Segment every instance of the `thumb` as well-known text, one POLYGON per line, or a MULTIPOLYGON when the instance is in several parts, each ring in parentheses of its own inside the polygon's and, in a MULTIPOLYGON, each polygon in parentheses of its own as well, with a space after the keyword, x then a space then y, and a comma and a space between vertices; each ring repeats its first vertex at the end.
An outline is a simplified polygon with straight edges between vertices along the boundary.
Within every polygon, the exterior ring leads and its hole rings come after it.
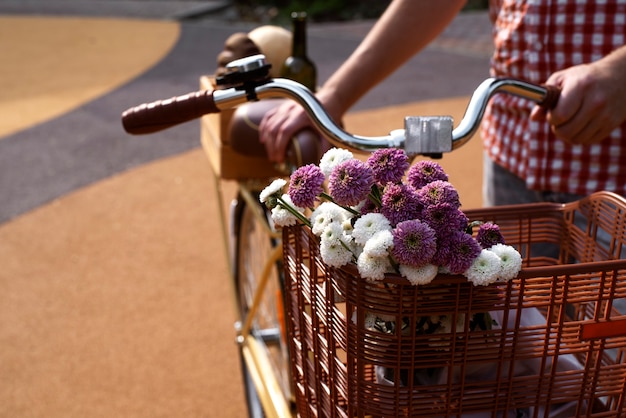
POLYGON ((536 104, 531 111, 530 118, 531 120, 536 122, 545 120, 547 116, 547 112, 548 112, 544 107, 537 105, 536 104))

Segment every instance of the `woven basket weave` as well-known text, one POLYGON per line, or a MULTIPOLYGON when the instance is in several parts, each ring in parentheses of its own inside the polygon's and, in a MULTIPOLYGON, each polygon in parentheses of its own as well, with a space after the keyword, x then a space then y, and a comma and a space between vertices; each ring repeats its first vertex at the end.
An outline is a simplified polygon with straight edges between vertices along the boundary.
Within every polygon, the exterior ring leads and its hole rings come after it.
POLYGON ((626 417, 625 395, 626 385, 626 316, 624 310, 626 295, 626 260, 619 260, 626 234, 626 201, 605 191, 572 204, 536 204, 467 211, 470 219, 497 222, 508 243, 516 247, 525 261, 519 277, 505 284, 474 288, 463 276, 440 275, 428 286, 413 286, 400 276, 388 275, 383 282, 371 283, 361 278, 353 265, 338 270, 325 266, 320 257, 318 239, 305 226, 286 227, 283 240, 286 280, 290 351, 298 415, 305 417, 390 417, 413 416, 425 417, 540 416, 579 416, 626 417), (455 326, 445 333, 420 334, 413 332, 421 318, 448 315, 455 326), (375 315, 392 324, 406 324, 386 333, 372 328, 366 319, 375 315), (471 326, 470 318, 475 314, 489 313, 494 322, 488 329, 471 326), (536 250, 544 254, 547 247, 556 255, 535 257, 536 250))

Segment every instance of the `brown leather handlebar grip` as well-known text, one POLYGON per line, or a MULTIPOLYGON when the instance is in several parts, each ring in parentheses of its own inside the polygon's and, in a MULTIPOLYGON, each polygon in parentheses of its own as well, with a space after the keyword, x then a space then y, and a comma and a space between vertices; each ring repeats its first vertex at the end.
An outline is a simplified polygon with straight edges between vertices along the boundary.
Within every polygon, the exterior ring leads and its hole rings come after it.
POLYGON ((554 109, 558 102, 560 95, 561 91, 558 87, 550 85, 542 85, 546 90, 545 96, 541 102, 538 102, 538 105, 546 109, 554 109))
POLYGON ((203 90, 168 99, 140 105, 129 109, 122 113, 122 124, 126 132, 137 135, 153 133, 200 117, 209 113, 218 113, 220 110, 215 104, 213 97, 213 91, 207 90, 203 90))

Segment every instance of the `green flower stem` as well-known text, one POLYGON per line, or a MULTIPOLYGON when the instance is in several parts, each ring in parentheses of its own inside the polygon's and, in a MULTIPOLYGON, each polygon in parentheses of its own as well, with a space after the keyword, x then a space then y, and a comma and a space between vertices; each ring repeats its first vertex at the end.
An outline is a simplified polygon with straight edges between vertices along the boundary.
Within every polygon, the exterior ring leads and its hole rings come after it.
POLYGON ((311 225, 310 220, 297 210, 291 205, 286 202, 280 197, 277 198, 277 199, 282 207, 287 210, 306 226, 311 227, 311 225))
POLYGON ((368 195, 369 199, 373 202, 376 207, 380 208, 382 205, 382 200, 379 188, 375 185, 373 185, 371 189, 371 191, 368 195))
POLYGON ((336 203, 333 197, 325 192, 321 192, 319 196, 324 199, 328 201, 336 204, 349 212, 354 215, 360 215, 360 213, 350 207, 343 206, 336 203))
POLYGON ((400 274, 399 267, 399 263, 397 263, 395 259, 390 255, 388 255, 388 259, 389 259, 391 265, 395 271, 399 274, 400 274))

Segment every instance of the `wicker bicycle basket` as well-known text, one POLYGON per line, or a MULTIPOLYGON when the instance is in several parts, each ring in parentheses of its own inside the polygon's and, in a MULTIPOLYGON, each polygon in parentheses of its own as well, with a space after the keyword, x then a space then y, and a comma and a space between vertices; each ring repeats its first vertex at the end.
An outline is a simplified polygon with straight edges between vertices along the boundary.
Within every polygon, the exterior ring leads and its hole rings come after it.
POLYGON ((285 227, 283 240, 287 295, 286 312, 288 319, 292 369, 298 415, 305 417, 405 417, 518 417, 523 416, 560 417, 626 417, 626 260, 620 260, 622 249, 626 252, 626 200, 603 191, 572 204, 532 204, 466 211, 470 219, 497 222, 509 245, 515 246, 523 257, 524 266, 517 278, 507 283, 474 287, 463 276, 439 275, 430 285, 414 286, 400 276, 388 275, 383 282, 371 283, 361 278, 353 265, 338 270, 324 265, 319 254, 319 241, 306 226, 285 227), (421 333, 413 331, 429 317, 447 317, 452 325, 445 332, 421 333), (488 319, 489 327, 476 327, 473 319, 477 314, 488 319), (371 327, 373 318, 382 318, 383 329, 371 327))

